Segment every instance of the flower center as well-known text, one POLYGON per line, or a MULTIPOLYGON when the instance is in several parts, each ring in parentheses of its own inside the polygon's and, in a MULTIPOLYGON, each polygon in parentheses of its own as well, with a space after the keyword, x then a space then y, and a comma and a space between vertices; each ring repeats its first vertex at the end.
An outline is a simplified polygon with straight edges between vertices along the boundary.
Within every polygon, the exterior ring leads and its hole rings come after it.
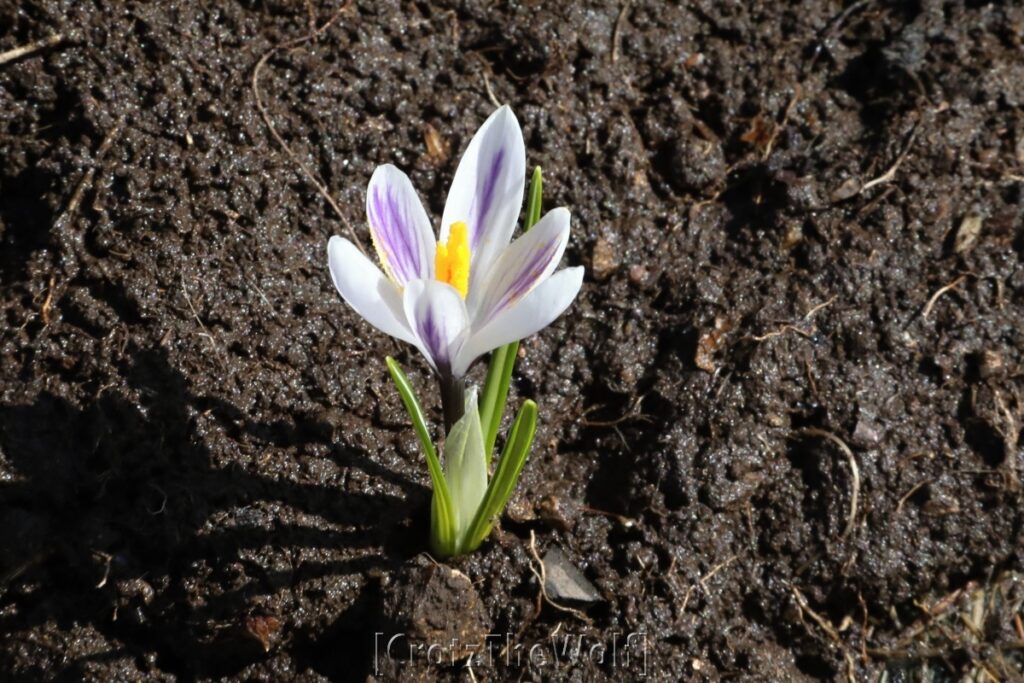
POLYGON ((452 223, 446 245, 438 241, 435 260, 436 280, 452 285, 464 299, 468 290, 471 256, 468 238, 468 229, 466 223, 461 221, 452 223))

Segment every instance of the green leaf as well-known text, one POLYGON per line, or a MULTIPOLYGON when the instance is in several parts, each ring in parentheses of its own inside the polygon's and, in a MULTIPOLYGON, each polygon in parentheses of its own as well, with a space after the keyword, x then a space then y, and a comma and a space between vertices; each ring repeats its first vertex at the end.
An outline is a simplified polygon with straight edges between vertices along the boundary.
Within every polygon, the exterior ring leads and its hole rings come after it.
POLYGON ((444 456, 444 470, 453 505, 453 514, 456 533, 456 548, 460 547, 484 497, 488 482, 488 468, 483 447, 483 440, 475 387, 467 393, 464 404, 464 414, 452 427, 445 441, 444 456))
POLYGON ((512 494, 530 452, 535 435, 538 411, 536 403, 527 399, 520 409, 512 426, 495 473, 488 486, 483 499, 463 542, 458 549, 459 554, 469 553, 477 549, 490 533, 496 520, 500 516, 512 494))
POLYGON ((456 524, 451 495, 439 460, 425 421, 424 413, 408 379, 397 362, 392 357, 386 357, 386 364, 411 420, 424 452, 433 487, 433 494, 431 508, 431 545, 436 553, 443 556, 454 555, 457 549, 456 540, 456 524))
MULTIPOLYGON (((484 446, 488 468, 507 401, 512 374, 517 357, 520 342, 516 341, 495 350, 490 359, 480 407, 481 420, 484 428, 484 446)), ((529 191, 526 214, 524 222, 524 232, 533 227, 541 218, 543 184, 542 169, 538 166, 534 170, 529 191)))
POLYGON ((543 180, 541 167, 537 166, 534 170, 529 191, 526 216, 524 226, 524 232, 529 230, 540 220, 542 205, 543 180))
POLYGON ((484 431, 484 448, 489 470, 491 457, 506 404, 516 357, 518 352, 519 342, 513 342, 494 350, 490 359, 481 402, 481 419, 484 431))

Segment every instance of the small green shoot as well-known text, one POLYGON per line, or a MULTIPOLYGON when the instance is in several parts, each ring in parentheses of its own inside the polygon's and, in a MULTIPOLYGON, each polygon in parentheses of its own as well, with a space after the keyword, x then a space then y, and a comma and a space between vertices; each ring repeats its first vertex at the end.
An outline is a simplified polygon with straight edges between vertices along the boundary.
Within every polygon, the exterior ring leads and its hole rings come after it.
POLYGON ((475 389, 467 392, 464 415, 453 426, 446 438, 442 468, 425 422, 423 411, 404 373, 396 361, 389 357, 387 361, 389 370, 409 414, 426 456, 433 487, 431 535, 431 547, 441 557, 459 556, 476 550, 487 537, 511 496, 531 449, 536 429, 538 411, 535 402, 527 400, 520 409, 513 424, 494 475, 488 482, 489 458, 484 448, 482 427, 475 389))
POLYGON ((431 512, 431 538, 434 551, 440 555, 455 555, 456 546, 454 513, 451 495, 439 460, 425 421, 424 413, 407 377, 397 362, 389 355, 386 360, 389 371, 409 415, 424 451, 433 488, 431 512))

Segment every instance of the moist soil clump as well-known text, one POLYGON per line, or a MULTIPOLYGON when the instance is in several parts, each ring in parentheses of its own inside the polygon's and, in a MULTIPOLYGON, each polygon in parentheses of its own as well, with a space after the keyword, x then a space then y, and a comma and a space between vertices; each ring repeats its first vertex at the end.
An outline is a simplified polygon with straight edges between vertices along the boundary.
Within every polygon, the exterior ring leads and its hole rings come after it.
POLYGON ((271 2, 0 2, 0 52, 60 35, 0 68, 0 676, 6 680, 577 680, 692 679, 831 680, 1020 674, 1024 347, 1024 9, 1018 3, 869 1, 624 3, 271 2), (326 270, 326 240, 337 233, 367 244, 364 189, 375 166, 393 162, 408 172, 436 220, 461 151, 487 114, 507 101, 525 128, 529 164, 545 169, 545 206, 570 206, 574 220, 566 261, 589 269, 580 298, 557 323, 523 343, 510 401, 536 398, 542 414, 535 448, 503 523, 476 554, 437 566, 426 555, 430 479, 382 358, 395 355, 425 398, 434 384, 417 352, 374 331, 340 302, 326 270), (546 594, 542 559, 553 548, 592 586, 597 598, 569 602, 546 594), (470 658, 428 645, 454 634, 475 647, 470 658))

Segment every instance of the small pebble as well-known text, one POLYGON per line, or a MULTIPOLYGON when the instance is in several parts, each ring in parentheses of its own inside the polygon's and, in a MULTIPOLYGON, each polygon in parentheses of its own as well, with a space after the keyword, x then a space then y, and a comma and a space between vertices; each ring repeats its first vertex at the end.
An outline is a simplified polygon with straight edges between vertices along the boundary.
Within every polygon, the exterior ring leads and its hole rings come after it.
POLYGON ((542 561, 545 569, 545 592, 552 600, 572 601, 582 603, 593 603, 602 599, 596 588, 568 558, 559 548, 551 548, 545 555, 542 561))

